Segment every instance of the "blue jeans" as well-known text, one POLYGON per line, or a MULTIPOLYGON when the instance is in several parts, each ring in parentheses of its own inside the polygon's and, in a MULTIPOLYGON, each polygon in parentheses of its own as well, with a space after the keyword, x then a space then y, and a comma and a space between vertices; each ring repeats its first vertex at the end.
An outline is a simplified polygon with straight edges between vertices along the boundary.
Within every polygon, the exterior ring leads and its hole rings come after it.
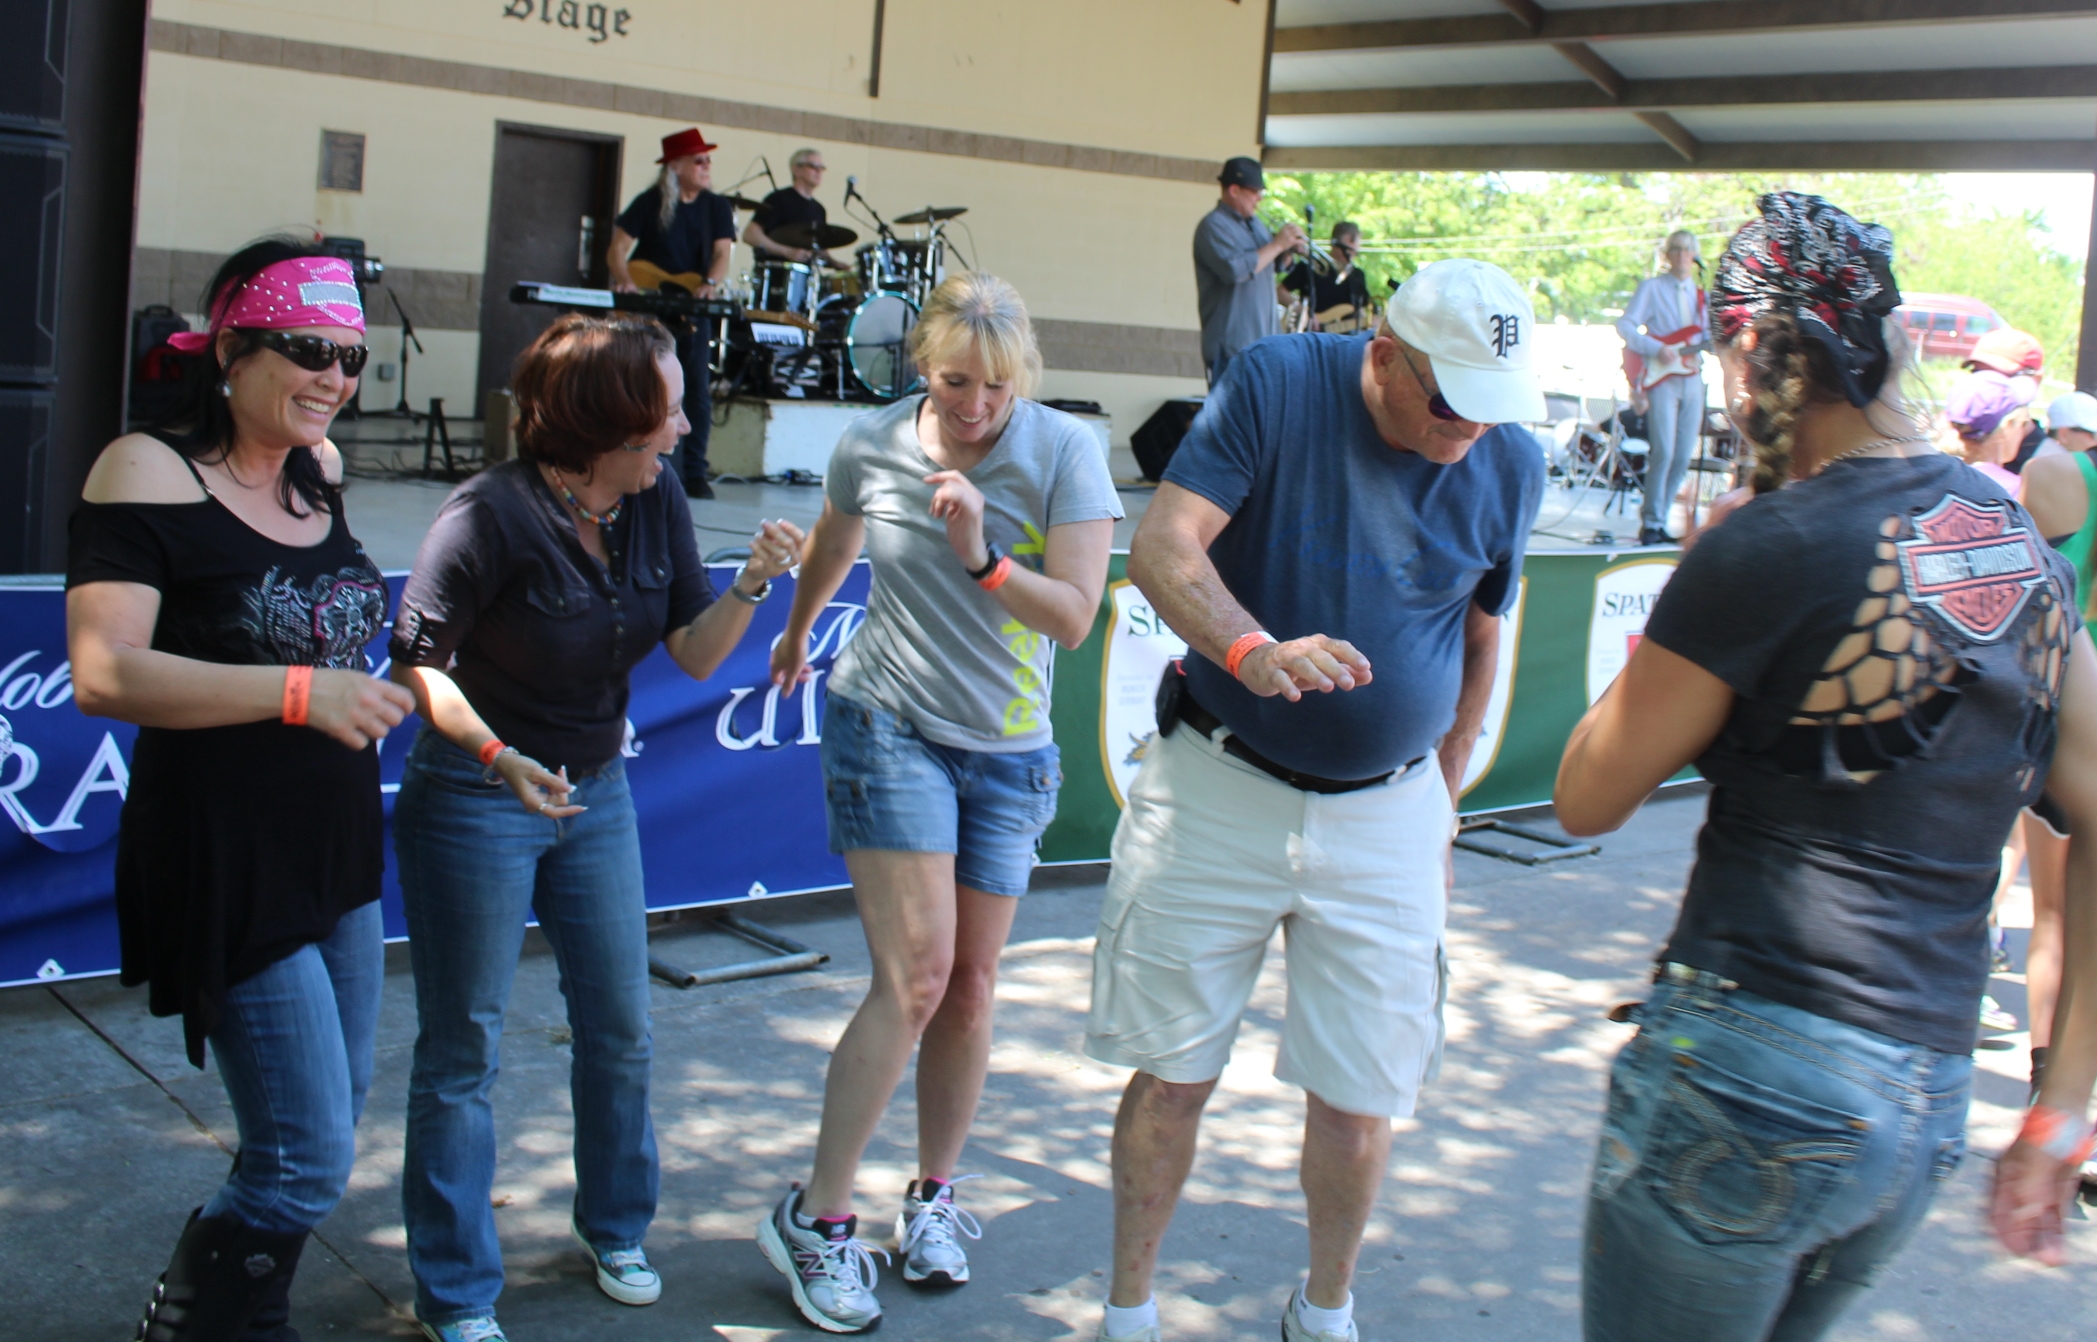
POLYGON ((420 1319, 439 1324, 492 1312, 504 1279, 490 1196, 497 1159, 491 1092, 498 1073, 500 1037, 529 914, 534 914, 554 952, 572 1033, 571 1099, 574 1118, 575 1222, 594 1247, 611 1251, 639 1246, 656 1210, 660 1168, 649 1108, 651 1049, 645 907, 635 813, 621 760, 577 784, 570 800, 589 809, 561 821, 528 813, 505 784, 487 782, 477 761, 425 728, 410 751, 395 809, 394 832, 420 1019, 409 1092, 402 1198, 420 1319))
POLYGON ((1963 1155, 1972 1059, 1897 1040, 1756 996, 1702 971, 1671 966, 1638 1016, 1642 1029, 1617 1057, 1591 1186, 1584 1239, 1583 1318, 1588 1342, 1805 1342, 1822 1337, 1904 1246, 1963 1155))
POLYGON ((1705 410, 1705 388, 1701 377, 1678 376, 1665 379, 1650 389, 1647 421, 1650 449, 1642 482, 1641 526, 1665 529, 1672 503, 1680 492, 1701 433, 1705 410))
POLYGON ((1054 743, 1029 752, 998 753, 949 747, 924 738, 910 721, 892 712, 833 693, 827 699, 821 745, 830 849, 837 854, 865 850, 953 853, 957 884, 995 895, 1017 897, 1026 894, 1041 835, 1054 818, 1062 776, 1054 743))
POLYGON ((355 1156, 355 1130, 370 1084, 384 969, 383 933, 379 903, 374 901, 344 915, 327 941, 308 945, 231 988, 209 1044, 235 1114, 240 1149, 230 1176, 205 1207, 204 1216, 226 1216, 267 1233, 300 1233, 314 1228, 331 1212, 346 1188, 355 1156))

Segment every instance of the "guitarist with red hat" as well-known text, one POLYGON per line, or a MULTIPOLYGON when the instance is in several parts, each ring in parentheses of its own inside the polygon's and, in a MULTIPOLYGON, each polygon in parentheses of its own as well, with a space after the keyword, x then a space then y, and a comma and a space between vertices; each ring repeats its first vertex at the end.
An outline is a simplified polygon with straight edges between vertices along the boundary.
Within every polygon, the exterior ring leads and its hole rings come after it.
POLYGON ((1670 233, 1663 248, 1667 271, 1641 282, 1616 326, 1626 345, 1624 364, 1635 400, 1647 400, 1649 452, 1643 481, 1639 544, 1669 544, 1676 539, 1666 531, 1670 506, 1681 488, 1700 435, 1706 403, 1700 356, 1708 344, 1705 295, 1698 276, 1702 265, 1696 236, 1686 229, 1670 233))
MULTIPOLYGON (((614 290, 635 293, 641 286, 629 270, 629 262, 647 262, 675 282, 686 275, 704 279, 695 286, 679 283, 702 298, 715 298, 728 274, 735 237, 734 212, 728 200, 711 192, 711 152, 716 148, 695 126, 663 137, 658 183, 636 196, 615 221, 607 259, 614 290)), ((710 356, 713 334, 711 319, 696 319, 676 343, 684 375, 684 412, 691 425, 677 462, 687 494, 697 499, 714 496, 707 478, 707 448, 711 423, 710 356)))

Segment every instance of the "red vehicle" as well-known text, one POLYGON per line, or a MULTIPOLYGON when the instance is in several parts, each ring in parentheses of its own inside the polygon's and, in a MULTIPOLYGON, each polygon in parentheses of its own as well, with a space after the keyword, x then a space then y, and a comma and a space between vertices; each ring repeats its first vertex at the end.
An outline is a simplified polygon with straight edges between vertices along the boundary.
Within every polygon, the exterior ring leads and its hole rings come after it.
POLYGON ((1939 357, 1963 360, 1969 356, 1980 336, 2007 324, 1986 302, 1966 296, 1919 293, 1907 293, 1903 304, 1893 313, 1918 342, 1922 357, 1939 357))

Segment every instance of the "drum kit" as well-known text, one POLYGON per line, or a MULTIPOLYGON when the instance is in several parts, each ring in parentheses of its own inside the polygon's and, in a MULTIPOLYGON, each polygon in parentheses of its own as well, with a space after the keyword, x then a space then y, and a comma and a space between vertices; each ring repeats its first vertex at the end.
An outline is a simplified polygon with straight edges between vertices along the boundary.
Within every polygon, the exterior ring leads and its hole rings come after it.
POLYGON ((908 339, 928 298, 946 276, 946 223, 966 213, 966 207, 928 207, 896 218, 894 225, 923 230, 916 236, 901 236, 875 213, 876 237, 855 247, 849 264, 830 255, 859 241, 858 232, 836 224, 785 223, 767 232, 780 245, 815 254, 809 263, 764 256, 732 288, 743 312, 718 330, 715 349, 715 373, 735 385, 793 397, 822 396, 845 400, 893 400, 921 389, 923 381, 908 353, 908 339))

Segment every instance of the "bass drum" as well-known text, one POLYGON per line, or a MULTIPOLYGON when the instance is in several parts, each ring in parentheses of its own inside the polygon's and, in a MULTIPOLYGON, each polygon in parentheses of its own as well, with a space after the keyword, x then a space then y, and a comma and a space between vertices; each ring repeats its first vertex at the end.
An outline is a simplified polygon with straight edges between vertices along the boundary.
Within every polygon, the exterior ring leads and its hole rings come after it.
POLYGON ((908 338, 918 319, 919 307, 899 295, 884 292, 869 299, 851 314, 845 333, 845 355, 852 376, 867 394, 880 401, 891 401, 920 390, 925 384, 908 351, 908 338))

